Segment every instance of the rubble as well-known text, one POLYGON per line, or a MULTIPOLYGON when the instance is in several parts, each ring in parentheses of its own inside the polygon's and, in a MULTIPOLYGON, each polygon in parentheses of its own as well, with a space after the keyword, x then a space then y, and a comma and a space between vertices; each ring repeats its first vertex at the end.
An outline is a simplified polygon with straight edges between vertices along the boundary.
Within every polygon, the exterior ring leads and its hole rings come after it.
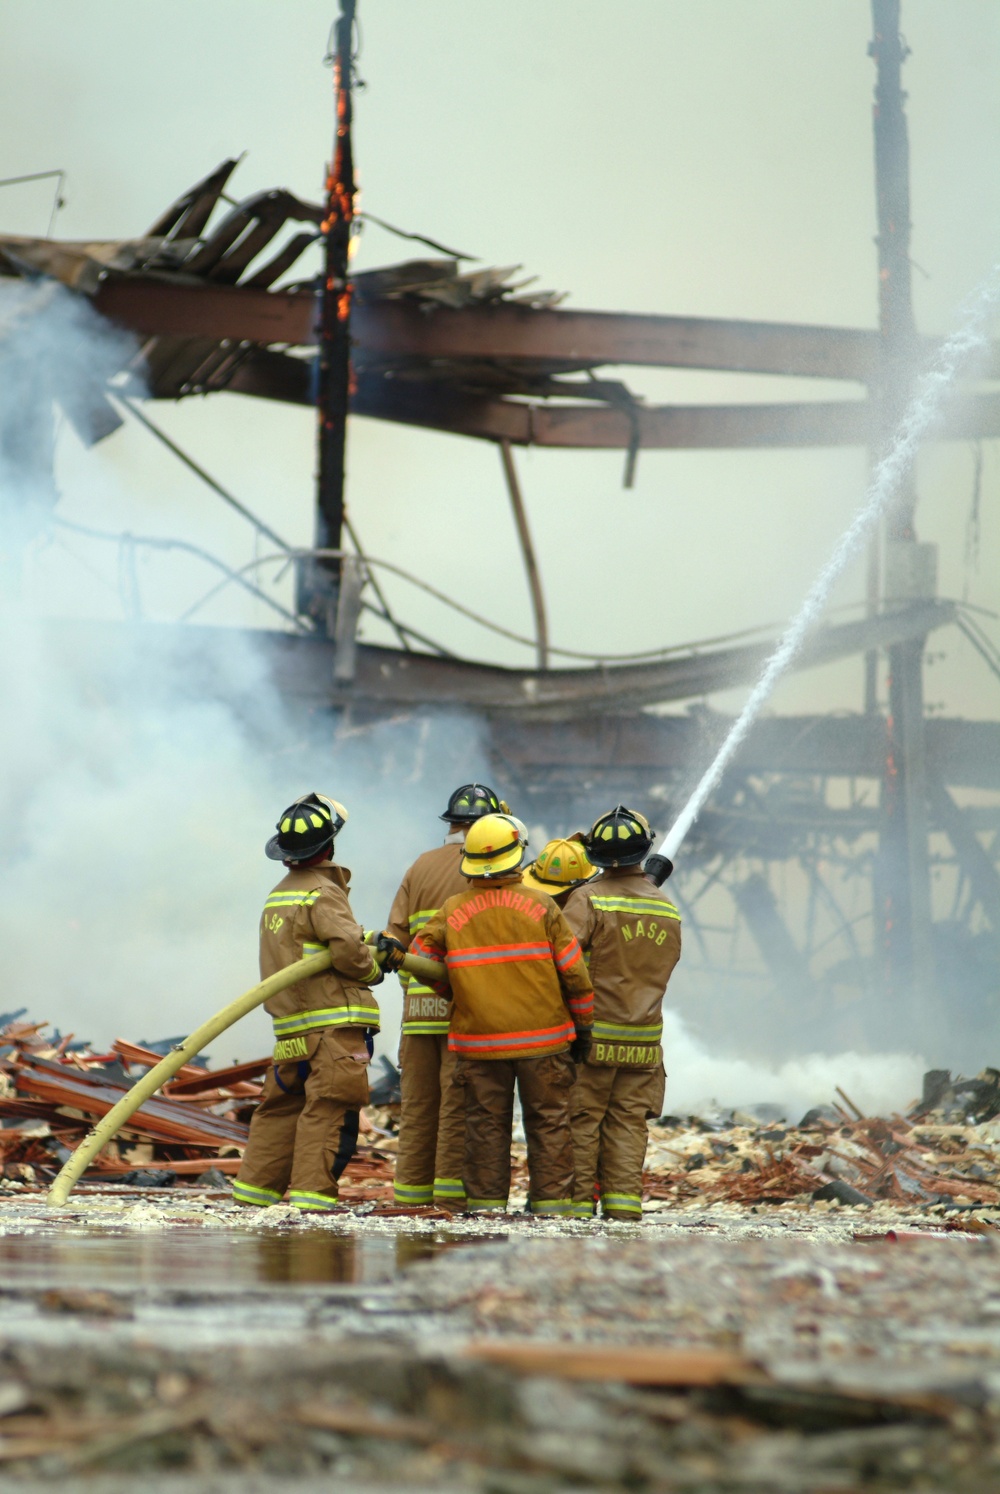
MULTIPOLYGON (((1000 1206, 1000 1070, 988 1069, 974 1079, 953 1078, 947 1071, 929 1071, 921 1098, 907 1116, 866 1117, 841 1090, 836 1104, 812 1108, 795 1127, 784 1122, 773 1104, 698 1117, 664 1117, 651 1124, 642 1197, 647 1213, 697 1205, 864 1207, 883 1202, 925 1210, 965 1211, 1000 1206)), ((143 1044, 117 1039, 106 1053, 45 1030, 48 1024, 23 1021, 23 1012, 0 1018, 0 1193, 46 1188, 83 1135, 174 1042, 143 1044)), ((86 1173, 83 1186, 116 1185, 146 1189, 198 1185, 219 1191, 237 1171, 269 1057, 217 1069, 190 1063, 136 1114, 86 1173)), ((373 1105, 362 1113, 363 1142, 341 1181, 342 1201, 402 1216, 414 1211, 394 1208, 392 1188, 398 1119, 398 1072, 384 1056, 372 1076, 373 1105)), ((528 1184, 524 1143, 513 1147, 512 1203, 521 1205, 528 1184)))
MULTIPOLYGON (((24 1021, 22 1011, 0 1018, 0 1194, 45 1189, 95 1121, 107 1113, 142 1073, 157 1064, 175 1040, 149 1045, 117 1039, 108 1052, 95 1051, 90 1044, 46 1032, 47 1024, 24 1021)), ((103 1149, 85 1175, 82 1186, 101 1184, 160 1190, 179 1182, 223 1189, 239 1167, 251 1117, 271 1058, 267 1057, 218 1069, 187 1063, 156 1097, 146 1102, 116 1138, 103 1149)), ((363 1144, 346 1172, 342 1192, 345 1201, 391 1206, 394 1163, 383 1147, 363 1144)), ((368 1110, 361 1128, 372 1139, 395 1144, 388 1126, 393 1106, 368 1110)), ((395 1069, 384 1061, 377 1093, 392 1097, 395 1069)))
POLYGON ((975 1081, 950 1080, 934 1092, 938 1097, 975 1094, 981 1107, 979 1115, 950 1100, 947 1109, 929 1107, 923 1099, 907 1116, 875 1117, 864 1116, 843 1094, 841 1105, 812 1109, 796 1127, 774 1121, 753 1125, 745 1111, 713 1119, 665 1117, 652 1125, 644 1179, 644 1200, 665 1205, 694 1201, 748 1205, 821 1202, 863 1205, 885 1200, 901 1204, 968 1208, 1000 1205, 1000 1125, 992 1120, 1000 1111, 1000 1072, 994 1085, 988 1073, 975 1081), (984 1103, 986 1092, 996 1097, 995 1110, 984 1103))

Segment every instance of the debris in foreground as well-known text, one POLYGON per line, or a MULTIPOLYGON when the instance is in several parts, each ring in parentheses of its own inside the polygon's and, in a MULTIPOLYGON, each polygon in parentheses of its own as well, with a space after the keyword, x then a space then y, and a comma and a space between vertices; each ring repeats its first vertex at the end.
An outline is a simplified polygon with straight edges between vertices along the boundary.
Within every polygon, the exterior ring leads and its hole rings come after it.
POLYGON ((252 1375, 239 1351, 173 1352, 142 1346, 120 1350, 112 1368, 106 1351, 81 1348, 57 1365, 16 1349, 8 1356, 2 1461, 15 1477, 49 1481, 116 1475, 132 1488, 167 1471, 202 1488, 252 1487, 216 1481, 228 1474, 282 1476, 282 1481, 322 1476, 362 1487, 423 1488, 542 1494, 564 1488, 807 1492, 864 1487, 912 1489, 918 1468, 927 1487, 982 1488, 995 1466, 998 1432, 994 1399, 947 1385, 925 1391, 832 1384, 821 1373, 806 1380, 762 1373, 744 1385, 704 1374, 699 1355, 663 1354, 665 1377, 649 1374, 643 1389, 628 1385, 624 1373, 566 1382, 561 1369, 482 1362, 482 1356, 430 1353, 400 1343, 335 1341, 271 1347, 252 1375), (690 1359, 695 1372, 684 1374, 680 1361, 690 1359))

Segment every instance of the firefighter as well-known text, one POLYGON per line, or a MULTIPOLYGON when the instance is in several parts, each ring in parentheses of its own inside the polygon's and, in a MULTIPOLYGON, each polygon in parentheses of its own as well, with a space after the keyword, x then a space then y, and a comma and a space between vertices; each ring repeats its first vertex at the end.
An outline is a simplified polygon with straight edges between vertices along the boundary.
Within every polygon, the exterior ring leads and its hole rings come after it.
POLYGON ((665 1084, 662 1050, 662 1002, 667 983, 681 953, 680 916, 671 901, 643 874, 641 864, 653 844, 645 817, 620 805, 596 821, 585 843, 588 857, 602 874, 576 889, 565 903, 565 917, 585 953, 594 990, 595 1015, 591 1048, 579 1069, 573 1093, 574 1217, 592 1217, 598 1185, 604 1218, 632 1221, 641 1217, 641 1177, 647 1142, 647 1119, 662 1114, 665 1084))
MULTIPOLYGON (((455 1058, 448 1048, 448 1000, 414 978, 401 976, 405 988, 400 1047, 402 1105, 394 1195, 395 1202, 406 1207, 434 1204, 448 1208, 461 1208, 465 1196, 462 1178, 465 1136, 464 1092, 454 1084, 455 1058)), ((379 942, 387 970, 395 968, 414 936, 450 897, 467 890, 468 884, 460 869, 466 831, 481 816, 507 809, 490 787, 474 782, 455 789, 441 818, 449 828, 443 845, 422 854, 405 874, 392 905, 386 930, 379 942)))
POLYGON ((367 1066, 372 1054, 372 1036, 379 1026, 379 1008, 370 988, 382 981, 382 972, 352 912, 348 897, 349 871, 331 860, 335 837, 347 819, 346 809, 324 795, 310 792, 285 809, 265 849, 267 857, 284 862, 287 874, 266 899, 260 926, 260 967, 262 980, 290 964, 329 948, 333 968, 284 990, 264 1004, 273 1021, 276 1041, 260 1104, 252 1117, 248 1143, 233 1190, 236 1203, 266 1207, 280 1201, 290 1184, 290 1204, 303 1211, 326 1211, 337 1205, 338 1180, 354 1152, 358 1136, 360 1108, 368 1102, 367 1066))
POLYGON ((571 891, 599 874, 588 858, 582 844, 584 837, 577 833, 568 839, 554 839, 548 842, 536 858, 522 871, 522 885, 550 896, 560 907, 564 907, 571 891))
POLYGON ((451 995, 450 1050, 458 1057, 457 1080, 466 1095, 464 1181, 469 1211, 503 1211, 508 1201, 514 1090, 516 1082, 523 1114, 528 1154, 530 1212, 542 1215, 566 1215, 572 1210, 573 1148, 570 1126, 570 1095, 575 1076, 574 1060, 582 1058, 590 1039, 593 996, 579 944, 553 900, 519 881, 527 835, 511 816, 489 814, 476 821, 467 832, 461 870, 471 883, 465 891, 449 898, 412 941, 411 950, 446 962, 451 995))

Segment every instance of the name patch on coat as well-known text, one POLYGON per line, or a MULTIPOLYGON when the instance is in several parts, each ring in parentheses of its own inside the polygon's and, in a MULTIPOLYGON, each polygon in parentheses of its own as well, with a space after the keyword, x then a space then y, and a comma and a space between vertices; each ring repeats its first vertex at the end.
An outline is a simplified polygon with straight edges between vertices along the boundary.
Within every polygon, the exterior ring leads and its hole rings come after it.
POLYGON ((544 904, 511 888, 502 890, 498 889, 480 893, 470 898, 451 913, 446 921, 455 932, 463 927, 476 914, 491 908, 510 908, 525 915, 534 921, 541 922, 546 912, 544 904))
POLYGON ((278 1063, 308 1057, 308 1043, 305 1036, 297 1036, 280 1040, 274 1046, 272 1055, 274 1063, 278 1063))
POLYGON ((404 1023, 422 1020, 449 1021, 449 1004, 446 998, 432 994, 407 996, 404 1009, 404 1023))
POLYGON ((588 1064, 599 1066, 611 1066, 627 1068, 649 1068, 658 1067, 662 1062, 662 1047, 658 1044, 650 1044, 594 1041, 586 1058, 588 1064))

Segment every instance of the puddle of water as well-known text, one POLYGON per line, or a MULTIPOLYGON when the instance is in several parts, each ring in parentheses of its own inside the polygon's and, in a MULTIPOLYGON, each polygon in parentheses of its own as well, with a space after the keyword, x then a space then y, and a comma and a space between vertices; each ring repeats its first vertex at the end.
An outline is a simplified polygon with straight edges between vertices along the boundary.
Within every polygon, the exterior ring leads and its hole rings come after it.
POLYGON ((172 1230, 120 1235, 82 1230, 60 1236, 0 1237, 0 1284, 4 1287, 54 1287, 132 1289, 141 1287, 178 1288, 208 1291, 259 1284, 284 1285, 343 1283, 366 1285, 389 1282, 414 1262, 427 1259, 450 1246, 471 1243, 468 1237, 450 1240, 445 1236, 354 1236, 321 1229, 260 1233, 235 1229, 217 1233, 172 1230))

